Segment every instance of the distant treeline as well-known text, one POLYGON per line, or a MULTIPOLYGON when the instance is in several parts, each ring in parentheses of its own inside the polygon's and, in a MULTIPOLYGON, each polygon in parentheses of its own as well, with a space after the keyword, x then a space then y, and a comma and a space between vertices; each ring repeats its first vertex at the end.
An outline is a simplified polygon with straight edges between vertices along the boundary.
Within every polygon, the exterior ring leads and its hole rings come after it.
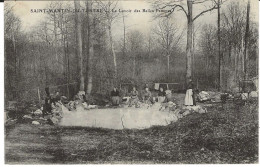
MULTIPOLYGON (((37 98, 37 88, 41 89, 41 96, 44 96, 44 87, 52 87, 59 90, 65 95, 71 97, 80 89, 84 89, 88 94, 95 93, 106 94, 111 90, 112 86, 130 82, 137 85, 154 82, 175 82, 185 86, 186 76, 186 45, 181 42, 185 37, 186 33, 176 25, 176 21, 169 17, 156 18, 157 22, 151 29, 149 36, 137 30, 127 28, 124 23, 128 16, 117 13, 94 13, 90 12, 72 13, 64 12, 56 13, 48 12, 48 17, 44 19, 36 26, 26 32, 21 31, 21 20, 13 13, 11 4, 5 3, 5 100, 29 100, 37 98), (115 20, 123 23, 124 36, 116 41, 113 37, 116 32, 111 28, 115 20), (69 84, 75 82, 79 84, 69 84), (55 85, 64 85, 59 87, 55 85)), ((236 89, 240 79, 250 78, 257 76, 258 66, 258 28, 256 23, 249 21, 249 28, 247 28, 247 4, 236 2, 221 7, 220 30, 216 24, 205 24, 198 27, 193 26, 192 67, 192 78, 199 89, 217 89, 219 85, 219 60, 221 62, 221 89, 226 91, 236 89), (221 61, 219 57, 219 41, 220 39, 221 61), (247 65, 245 66, 245 51, 247 55, 247 65), (248 43, 245 47, 245 37, 248 43)), ((117 6, 115 2, 84 1, 80 3, 81 7, 91 10, 92 8, 111 9, 117 6)), ((58 2, 49 2, 48 9, 64 8, 73 10, 77 4, 58 2)))

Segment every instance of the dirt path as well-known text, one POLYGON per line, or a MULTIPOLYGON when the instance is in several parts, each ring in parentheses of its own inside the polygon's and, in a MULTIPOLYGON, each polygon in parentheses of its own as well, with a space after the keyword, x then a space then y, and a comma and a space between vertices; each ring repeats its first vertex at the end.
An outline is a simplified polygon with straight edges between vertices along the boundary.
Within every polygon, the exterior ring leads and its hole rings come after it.
POLYGON ((54 128, 47 125, 45 125, 41 127, 28 124, 19 124, 14 127, 16 128, 11 129, 5 139, 5 147, 6 153, 5 160, 6 158, 6 163, 17 163, 21 164, 26 163, 26 164, 43 163, 51 163, 55 157, 54 155, 49 154, 47 150, 51 147, 57 147, 56 143, 57 139, 57 137, 53 137, 56 135, 49 135, 49 138, 48 135, 48 131, 50 131, 54 128))
MULTIPOLYGON (((29 124, 20 124, 13 128, 9 133, 5 140, 5 159, 7 164, 73 164, 96 163, 122 163, 122 161, 126 163, 138 162, 139 163, 150 163, 155 162, 154 158, 160 159, 160 157, 170 158, 170 150, 161 150, 164 143, 164 137, 160 136, 156 133, 151 137, 150 131, 139 131, 131 130, 123 131, 93 128, 57 127, 46 125, 37 126, 29 124)), ((171 149, 170 147, 164 148, 165 149, 171 149)))

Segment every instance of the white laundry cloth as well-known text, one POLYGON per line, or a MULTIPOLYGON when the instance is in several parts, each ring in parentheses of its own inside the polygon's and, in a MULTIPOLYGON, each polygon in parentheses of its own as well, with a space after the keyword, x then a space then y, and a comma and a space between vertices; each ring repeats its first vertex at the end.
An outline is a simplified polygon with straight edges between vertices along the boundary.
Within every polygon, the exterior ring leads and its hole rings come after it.
POLYGON ((159 90, 159 83, 155 83, 155 90, 159 90))

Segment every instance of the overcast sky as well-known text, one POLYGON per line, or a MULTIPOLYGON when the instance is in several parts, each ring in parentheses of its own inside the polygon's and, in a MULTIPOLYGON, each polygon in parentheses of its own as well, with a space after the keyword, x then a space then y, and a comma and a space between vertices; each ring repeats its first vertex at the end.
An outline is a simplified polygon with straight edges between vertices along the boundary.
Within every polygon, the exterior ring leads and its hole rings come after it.
MULTIPOLYGON (((11 3, 15 4, 14 11, 21 20, 22 22, 22 26, 25 31, 30 31, 30 28, 37 24, 40 20, 44 18, 47 14, 39 13, 31 13, 30 10, 33 9, 42 9, 46 8, 47 4, 51 2, 47 1, 13 1, 4 3, 11 3)), ((145 33, 149 32, 151 28, 153 17, 153 13, 145 13, 141 12, 139 13, 131 12, 128 16, 125 21, 127 26, 129 26, 128 30, 132 29, 136 29, 141 31, 145 33)), ((118 8, 123 9, 128 9, 132 10, 137 9, 153 9, 148 2, 144 0, 135 0, 133 1, 120 1, 118 4, 118 8)), ((197 19, 195 23, 197 26, 201 25, 205 23, 215 24, 217 17, 217 11, 215 10, 205 14, 201 17, 197 19)), ((185 17, 184 13, 179 11, 174 14, 174 19, 178 26, 182 27, 182 28, 186 27, 187 20, 185 17)), ((251 19, 258 22, 258 0, 251 0, 251 19)), ((116 33, 115 37, 118 38, 123 35, 122 19, 119 19, 115 24, 114 22, 113 28, 116 33)), ((206 7, 202 5, 197 5, 193 7, 194 11, 193 15, 200 13, 206 7)), ((237 1, 240 1, 246 4, 247 0, 228 0, 223 7, 224 7, 230 3, 237 1)))

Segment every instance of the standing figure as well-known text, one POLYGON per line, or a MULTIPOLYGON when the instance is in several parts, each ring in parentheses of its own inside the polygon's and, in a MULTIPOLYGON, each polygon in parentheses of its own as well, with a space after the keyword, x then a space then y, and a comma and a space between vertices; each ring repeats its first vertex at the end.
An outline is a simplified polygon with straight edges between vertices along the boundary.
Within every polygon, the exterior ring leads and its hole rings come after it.
POLYGON ((119 104, 119 92, 117 88, 115 86, 111 92, 111 97, 113 107, 114 106, 118 106, 119 104))
POLYGON ((166 93, 165 92, 163 88, 161 86, 158 93, 158 101, 159 103, 163 103, 165 100, 166 93))
POLYGON ((47 88, 45 88, 46 95, 45 99, 45 103, 43 107, 43 112, 42 113, 43 117, 48 114, 51 113, 52 107, 52 103, 53 101, 50 94, 48 86, 47 88))
POLYGON ((131 107, 133 105, 137 105, 138 101, 139 101, 138 96, 138 90, 137 92, 136 87, 133 87, 133 89, 130 94, 130 99, 129 106, 131 107))
POLYGON ((185 98, 185 103, 183 103, 187 106, 192 106, 196 104, 194 103, 195 101, 193 90, 194 89, 194 85, 191 78, 190 80, 189 78, 189 81, 187 85, 187 88, 185 98))

